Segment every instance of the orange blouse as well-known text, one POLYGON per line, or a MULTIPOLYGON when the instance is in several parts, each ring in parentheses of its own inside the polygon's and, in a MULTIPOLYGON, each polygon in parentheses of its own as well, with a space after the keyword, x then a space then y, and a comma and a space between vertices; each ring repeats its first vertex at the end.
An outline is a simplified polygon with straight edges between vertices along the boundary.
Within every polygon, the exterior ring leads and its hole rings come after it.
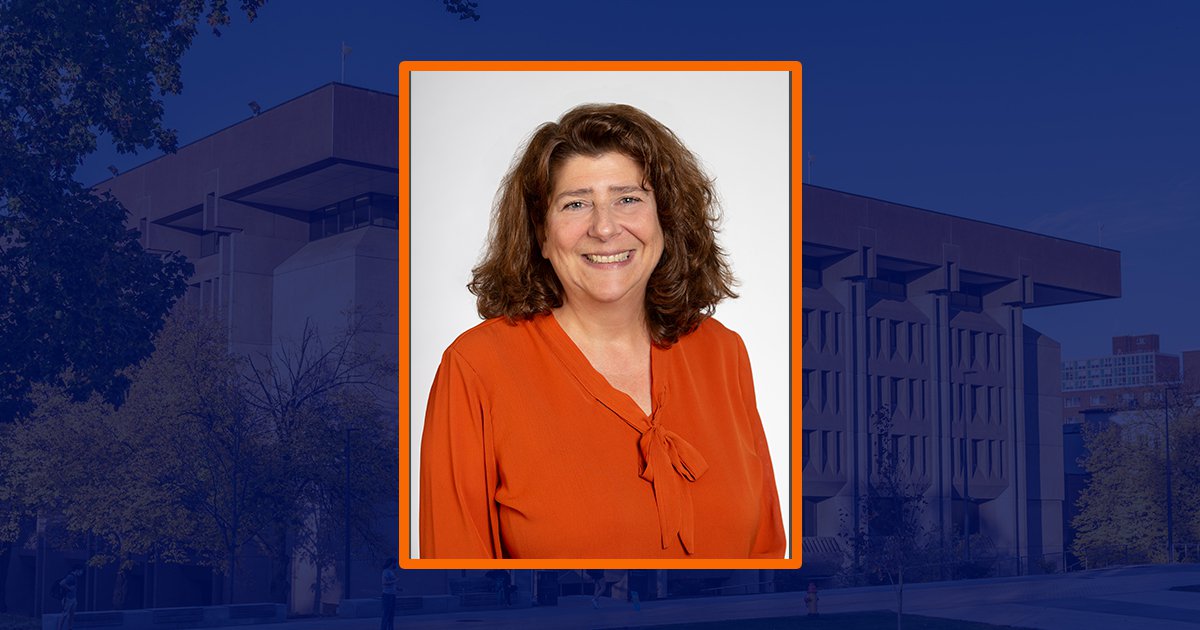
POLYGON ((741 338, 711 317, 667 350, 651 347, 652 413, 648 418, 628 395, 614 388, 596 371, 551 314, 515 323, 492 318, 464 333, 445 351, 430 394, 421 447, 420 498, 420 553, 423 558, 782 558, 785 538, 767 444, 756 406, 748 356, 741 338))

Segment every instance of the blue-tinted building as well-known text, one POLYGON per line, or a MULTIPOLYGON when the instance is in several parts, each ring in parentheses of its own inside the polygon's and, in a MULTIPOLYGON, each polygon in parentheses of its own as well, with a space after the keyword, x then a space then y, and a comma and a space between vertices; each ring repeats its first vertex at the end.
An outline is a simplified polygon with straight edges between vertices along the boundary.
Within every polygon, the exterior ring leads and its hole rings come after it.
POLYGON ((1063 495, 1061 371, 1059 343, 1024 323, 1026 310, 1120 296, 1120 256, 1116 251, 813 186, 805 188, 803 263, 804 528, 806 560, 827 556, 845 539, 846 521, 864 527, 861 503, 877 473, 874 455, 879 449, 871 417, 882 408, 889 409, 894 423, 891 446, 910 482, 924 489, 930 525, 947 543, 964 530, 983 536, 1020 571, 1046 560, 1061 563, 1063 495))

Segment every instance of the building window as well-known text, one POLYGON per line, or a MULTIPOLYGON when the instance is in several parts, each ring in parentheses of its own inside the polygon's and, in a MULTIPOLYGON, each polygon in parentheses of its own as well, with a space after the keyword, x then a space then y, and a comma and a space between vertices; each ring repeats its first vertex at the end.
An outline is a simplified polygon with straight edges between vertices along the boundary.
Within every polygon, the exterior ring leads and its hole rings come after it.
POLYGON ((354 223, 357 228, 369 224, 370 220, 370 212, 371 204, 369 195, 365 195, 359 197, 354 200, 354 223))
POLYGON ((869 278, 866 282, 866 290, 875 297, 892 300, 903 301, 907 300, 907 279, 904 273, 880 269, 876 278, 869 278))
POLYGON ((344 232, 372 225, 389 228, 397 228, 397 197, 375 193, 370 193, 345 200, 313 212, 310 223, 310 240, 316 240, 344 232))
POLYGON ((961 291, 959 292, 951 292, 949 295, 949 303, 951 307, 960 310, 978 312, 982 310, 982 297, 961 291))
POLYGON ((213 231, 205 232, 200 236, 200 257, 204 257, 216 254, 220 251, 220 233, 213 231))

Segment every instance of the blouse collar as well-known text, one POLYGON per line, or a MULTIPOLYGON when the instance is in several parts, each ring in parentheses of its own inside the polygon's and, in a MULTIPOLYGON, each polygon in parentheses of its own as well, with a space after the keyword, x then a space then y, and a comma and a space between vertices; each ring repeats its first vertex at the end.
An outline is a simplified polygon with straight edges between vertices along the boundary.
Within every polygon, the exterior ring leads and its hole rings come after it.
POLYGON ((662 548, 667 549, 677 536, 687 554, 695 553, 693 510, 690 484, 704 474, 708 465, 697 449, 669 428, 671 412, 668 397, 670 367, 676 353, 651 343, 651 388, 652 412, 648 417, 630 396, 614 387, 591 364, 551 313, 534 317, 533 323, 552 347, 564 366, 589 394, 641 435, 638 442, 643 467, 641 477, 651 483, 659 517, 662 548))

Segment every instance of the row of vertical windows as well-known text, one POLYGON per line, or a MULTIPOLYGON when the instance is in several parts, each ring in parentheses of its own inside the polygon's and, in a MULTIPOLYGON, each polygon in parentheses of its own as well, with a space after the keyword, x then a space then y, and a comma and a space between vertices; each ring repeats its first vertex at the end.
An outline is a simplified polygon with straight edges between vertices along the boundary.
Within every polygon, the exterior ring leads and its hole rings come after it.
POLYGON ((891 319, 870 317, 868 321, 868 331, 872 338, 869 342, 876 359, 903 360, 909 362, 925 363, 925 344, 926 326, 920 323, 891 319))
POLYGON ((971 385, 960 383, 952 391, 954 398, 953 402, 955 411, 954 419, 960 421, 966 418, 974 422, 981 421, 988 424, 999 424, 1002 419, 1002 404, 1004 388, 999 386, 983 385, 971 385))
POLYGON ((1117 367, 1107 366, 1100 368, 1066 368, 1063 372, 1064 378, 1070 379, 1074 379, 1090 377, 1106 377, 1152 373, 1155 366, 1148 364, 1125 367, 1117 367))
POLYGON ((925 379, 921 379, 887 376, 876 376, 874 398, 881 405, 885 405, 907 418, 920 418, 925 416, 926 412, 928 396, 928 383, 925 379))
MULTIPOLYGON (((1156 391, 1142 392, 1140 401, 1135 392, 1127 392, 1121 393, 1119 398, 1110 399, 1107 394, 1095 394, 1087 397, 1088 405, 1093 406, 1102 406, 1111 403, 1119 403, 1126 407, 1138 407, 1141 403, 1152 404, 1161 404, 1162 394, 1156 391)), ((1083 398, 1078 396, 1064 398, 1064 407, 1073 408, 1082 406, 1083 398)))
POLYGON ((1131 365, 1149 364, 1154 363, 1155 354, 1151 353, 1144 353, 1142 354, 1122 355, 1085 359, 1070 360, 1063 362, 1064 369, 1101 368, 1105 367, 1131 365))
POLYGON ((879 277, 867 279, 865 288, 868 294, 874 297, 898 301, 907 301, 907 286, 904 282, 879 277))
POLYGON ((310 240, 315 240, 371 225, 397 229, 397 197, 375 193, 370 193, 345 200, 314 212, 310 220, 310 240))
POLYGON ((950 348, 953 363, 961 367, 968 368, 979 368, 997 371, 1001 369, 1001 350, 1002 334, 958 328, 951 329, 950 340, 950 348))
POLYGON ((982 312, 982 297, 968 292, 957 291, 949 293, 949 305, 954 309, 976 312, 982 312))
POLYGON ((222 276, 217 276, 210 279, 190 284, 185 296, 185 303, 192 307, 200 309, 207 313, 214 315, 224 314, 227 303, 222 288, 222 276))
POLYGON ((811 469, 817 472, 837 474, 843 471, 842 452, 843 431, 834 430, 805 430, 802 445, 802 465, 807 469, 811 469), (811 459, 815 455, 817 460, 811 459))
POLYGON ((802 386, 802 405, 807 408, 812 401, 815 411, 832 413, 836 414, 841 412, 842 386, 842 371, 805 369, 803 373, 802 386))
POLYGON ((1109 387, 1127 387, 1153 384, 1157 382, 1155 374, 1150 373, 1145 374, 1129 375, 1112 378, 1084 378, 1064 379, 1062 387, 1063 391, 1068 391, 1109 387))
MULTIPOLYGON (((972 477, 983 476, 990 478, 1002 478, 1004 473, 1003 456, 1004 440, 996 439, 973 438, 966 441, 968 450, 967 459, 972 477)), ((956 479, 961 479, 963 468, 963 438, 952 438, 952 464, 953 474, 956 479)))
POLYGON ((930 440, 929 436, 915 435, 892 434, 890 444, 885 442, 880 435, 874 434, 871 441, 875 451, 872 461, 878 473, 880 463, 887 461, 904 476, 910 479, 922 478, 928 475, 929 467, 929 444, 930 440))
POLYGON ((807 346, 811 338, 815 343, 815 351, 836 354, 840 351, 841 313, 834 311, 810 309, 804 309, 802 316, 802 345, 807 346))

